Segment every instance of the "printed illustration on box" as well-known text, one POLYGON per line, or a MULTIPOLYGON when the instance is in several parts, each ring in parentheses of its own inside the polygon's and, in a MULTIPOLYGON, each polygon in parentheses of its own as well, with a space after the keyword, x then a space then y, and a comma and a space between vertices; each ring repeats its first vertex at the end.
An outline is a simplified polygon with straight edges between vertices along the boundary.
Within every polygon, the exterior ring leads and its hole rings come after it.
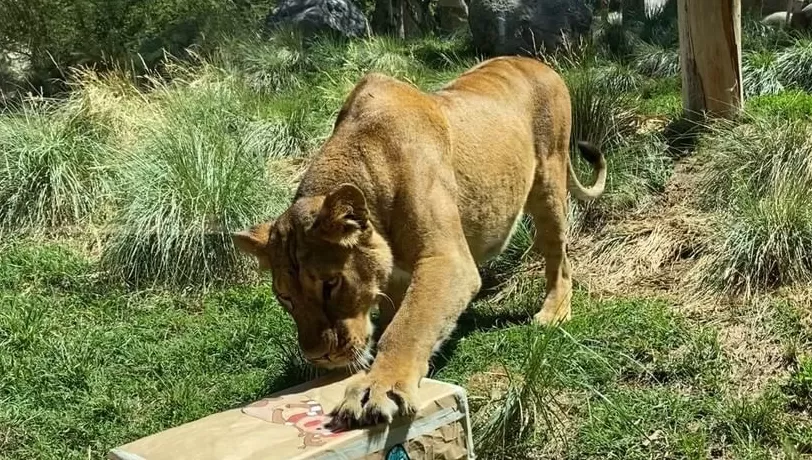
POLYGON ((294 398, 266 398, 253 403, 243 408, 242 412, 273 423, 294 427, 299 431, 299 437, 303 438, 303 444, 300 448, 304 449, 309 446, 320 446, 325 444, 329 438, 334 438, 343 434, 338 430, 331 430, 325 426, 330 421, 330 417, 324 413, 321 404, 303 395, 298 395, 294 398))

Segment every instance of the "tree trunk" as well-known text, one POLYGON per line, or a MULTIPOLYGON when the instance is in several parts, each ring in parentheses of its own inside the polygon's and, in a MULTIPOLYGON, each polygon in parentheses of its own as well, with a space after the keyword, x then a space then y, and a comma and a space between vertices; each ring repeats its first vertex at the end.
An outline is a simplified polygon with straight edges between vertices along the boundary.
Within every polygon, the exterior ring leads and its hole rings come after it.
POLYGON ((622 15, 624 22, 635 19, 644 19, 646 12, 646 0, 623 0, 622 7, 622 15))
POLYGON ((746 13, 755 18, 759 20, 762 18, 762 0, 742 0, 742 14, 746 13))
POLYGON ((376 0, 372 21, 372 28, 376 34, 393 36, 401 39, 405 38, 405 32, 404 13, 405 7, 404 3, 408 0, 376 0))
POLYGON ((372 17, 372 27, 375 33, 381 35, 387 35, 402 39, 420 35, 425 29, 430 30, 432 26, 432 19, 428 11, 428 5, 416 0, 376 0, 375 7, 372 17))
POLYGON ((741 67, 741 7, 740 0, 679 0, 679 29, 684 111, 686 118, 695 120, 706 115, 729 118, 735 116, 740 111, 743 99, 741 67))

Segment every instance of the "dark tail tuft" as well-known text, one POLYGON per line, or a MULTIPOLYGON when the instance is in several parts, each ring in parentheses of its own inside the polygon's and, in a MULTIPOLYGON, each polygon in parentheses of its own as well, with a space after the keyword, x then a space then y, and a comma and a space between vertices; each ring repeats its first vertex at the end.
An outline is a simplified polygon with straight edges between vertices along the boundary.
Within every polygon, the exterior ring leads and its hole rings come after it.
POLYGON ((603 161, 603 156, 599 149, 591 143, 584 141, 578 141, 577 144, 583 158, 587 161, 593 165, 600 165, 603 161))

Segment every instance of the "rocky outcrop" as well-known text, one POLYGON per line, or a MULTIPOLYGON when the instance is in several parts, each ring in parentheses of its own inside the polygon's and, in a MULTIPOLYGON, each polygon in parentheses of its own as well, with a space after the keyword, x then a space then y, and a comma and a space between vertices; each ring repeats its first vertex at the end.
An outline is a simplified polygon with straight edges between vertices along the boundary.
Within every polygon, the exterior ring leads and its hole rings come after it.
POLYGON ((565 39, 576 40, 589 32, 592 21, 592 12, 583 0, 471 0, 468 20, 474 44, 479 51, 488 55, 510 55, 521 54, 530 55, 541 49, 552 50, 561 46, 565 39))
POLYGON ((349 0, 282 0, 266 19, 266 27, 270 29, 287 26, 297 28, 307 37, 322 33, 334 33, 346 37, 360 37, 368 35, 368 24, 363 12, 349 0))

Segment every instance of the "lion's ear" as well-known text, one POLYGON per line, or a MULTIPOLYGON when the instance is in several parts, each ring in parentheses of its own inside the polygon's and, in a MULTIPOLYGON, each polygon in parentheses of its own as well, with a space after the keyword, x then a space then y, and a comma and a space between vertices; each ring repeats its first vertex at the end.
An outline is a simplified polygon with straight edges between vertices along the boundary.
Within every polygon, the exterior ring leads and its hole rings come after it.
POLYGON ((274 223, 273 221, 268 221, 253 226, 246 230, 236 232, 231 235, 234 245, 241 251, 247 254, 253 255, 259 258, 263 257, 267 257, 267 253, 266 249, 270 237, 270 233, 274 223))
POLYGON ((324 239, 343 246, 350 247, 358 243, 358 239, 368 226, 368 213, 366 201, 363 192, 353 184, 342 184, 328 194, 325 199, 314 224, 314 228, 324 239))

